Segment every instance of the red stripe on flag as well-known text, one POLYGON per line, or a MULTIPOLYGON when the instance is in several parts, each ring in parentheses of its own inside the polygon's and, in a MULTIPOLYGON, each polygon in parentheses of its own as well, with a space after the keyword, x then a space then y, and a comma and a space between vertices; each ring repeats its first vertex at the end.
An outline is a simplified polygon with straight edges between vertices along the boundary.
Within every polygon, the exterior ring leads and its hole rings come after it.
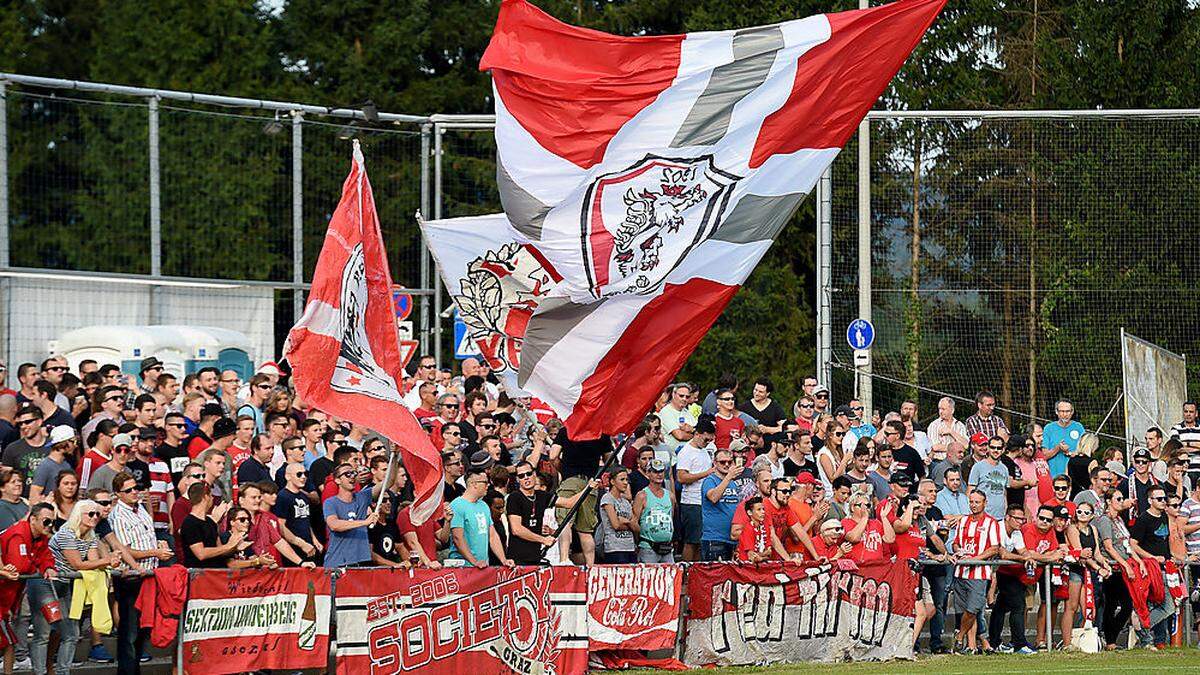
POLYGON ((697 345, 740 287, 721 284, 704 278, 694 278, 681 285, 667 284, 660 295, 643 307, 619 339, 601 360, 592 375, 584 381, 581 394, 566 422, 570 437, 577 439, 597 438, 602 434, 614 434, 632 431, 652 407, 662 390, 678 372, 697 345), (671 330, 663 330, 662 326, 671 326, 671 330), (621 405, 610 404, 619 400, 621 405))
POLYGON ((839 148, 843 146, 944 6, 947 0, 902 0, 876 8, 827 14, 831 27, 831 39, 812 48, 800 57, 791 95, 786 103, 763 122, 749 165, 757 169, 773 154, 788 154, 804 149, 839 148))
POLYGON ((344 273, 352 252, 361 242, 367 299, 364 307, 355 307, 376 365, 401 386, 404 377, 392 304, 392 281, 369 181, 357 145, 351 171, 344 183, 342 197, 332 217, 314 273, 305 315, 289 333, 287 358, 292 367, 297 394, 310 405, 335 416, 371 428, 394 442, 401 449, 401 457, 414 486, 415 498, 412 509, 414 523, 423 522, 441 502, 442 468, 440 455, 410 410, 400 403, 359 392, 337 391, 331 385, 345 335, 333 337, 325 333, 342 327, 320 325, 320 313, 310 313, 318 301, 340 310, 343 295, 344 273))
POLYGON ((542 147, 585 169, 598 163, 615 133, 673 83, 681 60, 680 47, 685 36, 623 37, 564 24, 523 0, 504 0, 492 39, 481 60, 479 70, 492 70, 495 85, 505 107, 542 147))

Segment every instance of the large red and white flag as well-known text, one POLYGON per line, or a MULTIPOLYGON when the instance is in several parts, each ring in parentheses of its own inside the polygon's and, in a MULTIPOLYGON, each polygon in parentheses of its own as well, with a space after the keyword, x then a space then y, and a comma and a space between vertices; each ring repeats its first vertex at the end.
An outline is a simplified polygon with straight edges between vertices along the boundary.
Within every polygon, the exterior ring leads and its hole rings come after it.
POLYGON ((402 404, 400 389, 403 378, 392 299, 392 282, 370 185, 358 141, 354 141, 352 168, 344 183, 342 197, 332 217, 318 260, 305 312, 289 334, 285 354, 293 369, 293 381, 299 395, 313 406, 338 417, 367 426, 395 442, 416 491, 411 513, 414 523, 424 522, 442 502, 442 469, 440 456, 410 410, 402 404))
POLYGON ((730 31, 651 37, 621 37, 563 24, 522 0, 504 0, 493 37, 479 67, 492 72, 495 93, 498 185, 514 236, 532 244, 562 278, 527 323, 518 380, 556 409, 576 439, 631 430, 682 365, 931 24, 946 0, 902 0, 885 6, 730 31))

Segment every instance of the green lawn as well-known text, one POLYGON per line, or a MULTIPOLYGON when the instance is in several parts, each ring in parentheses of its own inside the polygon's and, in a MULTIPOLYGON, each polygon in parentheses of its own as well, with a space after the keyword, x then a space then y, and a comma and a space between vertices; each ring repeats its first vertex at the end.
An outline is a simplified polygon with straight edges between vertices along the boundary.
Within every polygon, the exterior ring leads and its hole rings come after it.
MULTIPOLYGON (((980 675, 991 673, 1009 673, 1015 675, 1030 675, 1034 673, 1092 673, 1099 675, 1106 672, 1132 673, 1200 672, 1200 650, 1179 648, 1155 653, 1143 650, 1123 651, 1090 655, 1058 653, 1025 656, 1007 655, 969 657, 954 655, 923 657, 915 661, 895 661, 879 663, 815 664, 781 665, 762 667, 731 667, 699 671, 723 675, 750 675, 756 673, 769 673, 776 675, 827 673, 834 667, 839 675, 919 673, 923 675, 957 674, 980 675)), ((664 671, 640 670, 633 673, 662 675, 664 671)))

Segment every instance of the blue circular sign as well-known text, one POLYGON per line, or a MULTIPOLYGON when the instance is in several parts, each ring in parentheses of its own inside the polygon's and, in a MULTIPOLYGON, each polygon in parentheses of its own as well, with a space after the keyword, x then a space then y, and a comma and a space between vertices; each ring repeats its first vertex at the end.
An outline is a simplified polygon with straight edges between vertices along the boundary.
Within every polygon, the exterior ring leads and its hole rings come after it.
POLYGON ((874 341, 875 337, 875 330, 873 325, 869 320, 863 319, 856 319, 849 324, 847 329, 846 338, 849 345, 852 349, 859 350, 865 350, 870 348, 874 341))
POLYGON ((412 296, 400 288, 394 288, 392 295, 393 304, 396 320, 404 320, 410 315, 413 305, 413 301, 412 296))

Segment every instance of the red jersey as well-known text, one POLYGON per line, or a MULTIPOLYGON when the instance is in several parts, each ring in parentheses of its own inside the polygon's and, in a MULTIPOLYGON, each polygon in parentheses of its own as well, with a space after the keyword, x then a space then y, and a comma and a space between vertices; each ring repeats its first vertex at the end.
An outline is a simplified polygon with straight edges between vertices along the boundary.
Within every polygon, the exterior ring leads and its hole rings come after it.
POLYGON ((769 539, 767 520, 760 523, 748 522, 739 538, 737 550, 737 559, 743 561, 750 561, 749 553, 753 551, 766 554, 768 559, 775 557, 772 553, 773 549, 769 539))
POLYGON ((229 446, 228 451, 232 465, 231 470, 235 487, 237 480, 237 472, 242 463, 251 456, 251 452, 249 448, 243 448, 234 443, 229 446))
POLYGON ((202 453, 211 446, 211 441, 200 436, 195 436, 188 442, 187 449, 188 454, 191 459, 194 460, 202 453))
MULTIPOLYGON (((998 520, 985 513, 975 516, 969 516, 959 524, 953 544, 956 553, 969 557, 975 557, 989 548, 1001 545, 1002 541, 1001 525, 998 520)), ((969 566, 961 565, 954 568, 954 577, 973 580, 991 580, 993 568, 988 566, 969 566)))
POLYGON ((918 526, 914 525, 905 532, 901 534, 896 534, 895 551, 897 559, 905 561, 909 560, 913 560, 919 557, 920 553, 926 546, 926 538, 921 530, 918 526))
POLYGON ((722 450, 728 449, 731 443, 734 438, 741 438, 745 427, 745 423, 740 416, 735 415, 728 419, 725 419, 718 415, 714 419, 716 429, 715 444, 717 448, 722 450))
POLYGON ((81 494, 87 490, 89 485, 90 480, 95 471, 107 463, 111 460, 111 456, 104 454, 95 448, 92 448, 85 453, 79 467, 79 490, 81 494))
POLYGON ((436 412, 419 407, 412 411, 414 416, 420 421, 430 418, 435 417, 436 412))
MULTIPOLYGON (((1057 532, 1051 527, 1044 533, 1039 531, 1036 523, 1030 522, 1020 528, 1026 550, 1032 553, 1044 554, 1056 550, 1059 546, 1057 532)), ((1021 566, 1021 580, 1027 585, 1035 585, 1041 576, 1042 567, 1038 565, 1037 572, 1032 576, 1028 575, 1026 568, 1021 566)))
POLYGON ((1043 505, 1055 507, 1062 506, 1066 506, 1067 509, 1071 518, 1074 518, 1077 506, 1073 501, 1061 501, 1056 498, 1052 498, 1042 503, 1043 505))
POLYGON ((275 545, 282 537, 277 516, 269 512, 260 511, 255 516, 247 537, 253 541, 253 552, 258 555, 266 554, 272 556, 276 563, 282 566, 285 562, 283 556, 278 550, 275 545))
POLYGON ((429 518, 419 526, 414 526, 411 520, 410 506, 401 509, 396 519, 396 524, 402 536, 410 532, 415 532, 419 544, 430 560, 436 560, 438 547, 436 533, 444 524, 444 519, 440 515, 429 518))
MULTIPOLYGON (((880 521, 873 519, 868 521, 867 525, 859 542, 855 543, 848 557, 860 563, 878 560, 883 560, 886 556, 885 544, 883 540, 883 527, 880 521)), ((857 526, 857 522, 851 518, 842 519, 843 529, 848 533, 857 526)))
POLYGON ((830 558, 837 554, 838 549, 843 540, 839 537, 832 545, 827 545, 823 537, 817 536, 813 538, 813 545, 819 557, 830 558))

